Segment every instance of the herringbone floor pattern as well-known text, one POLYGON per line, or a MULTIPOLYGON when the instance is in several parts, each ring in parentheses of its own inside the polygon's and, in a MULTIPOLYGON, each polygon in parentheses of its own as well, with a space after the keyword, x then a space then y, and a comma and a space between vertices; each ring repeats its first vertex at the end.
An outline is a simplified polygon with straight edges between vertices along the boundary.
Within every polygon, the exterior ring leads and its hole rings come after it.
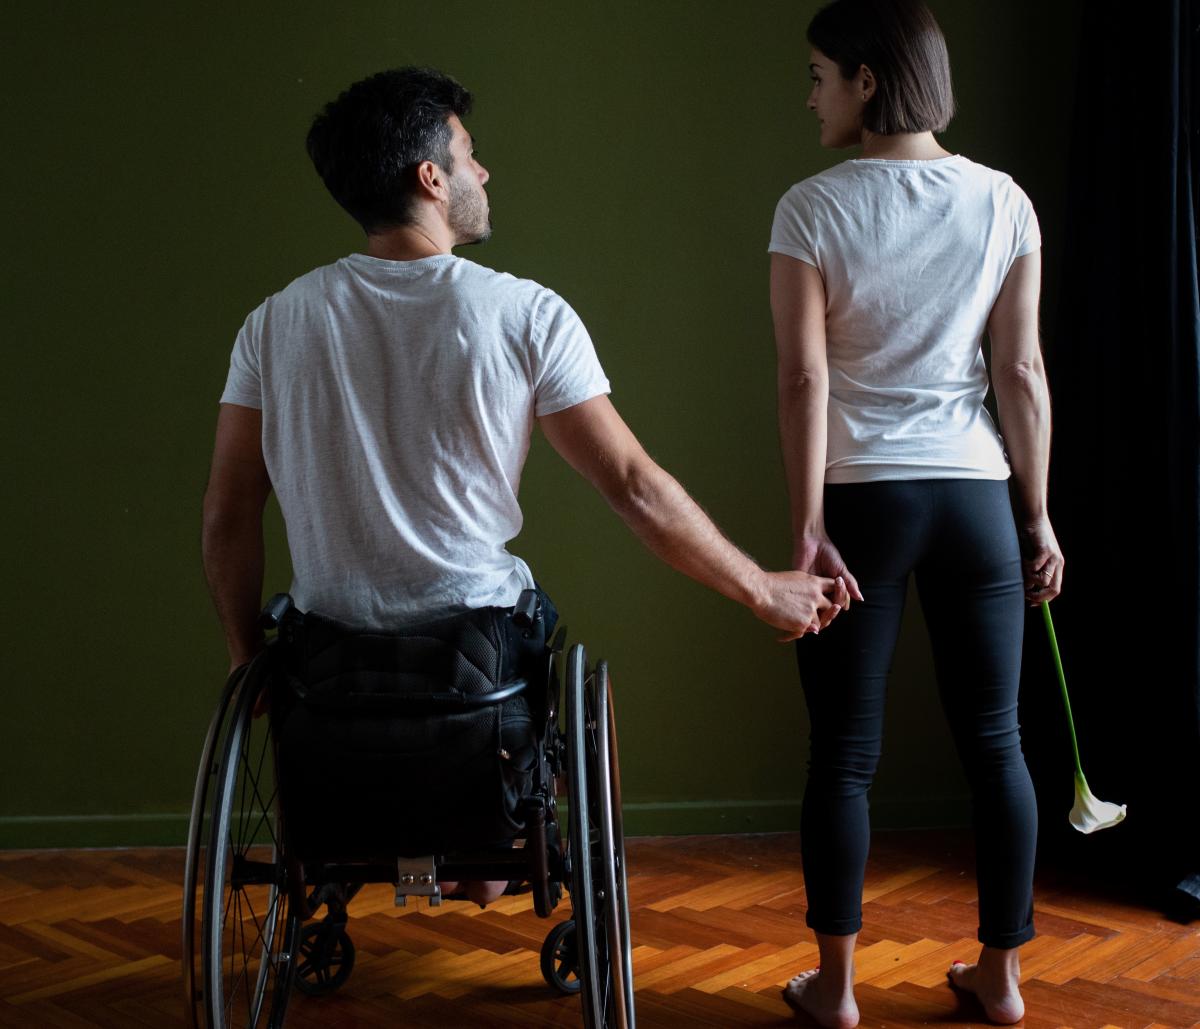
MULTIPOLYGON (((63 1029, 181 1026, 179 974, 179 897, 183 855, 179 850, 13 853, 0 855, 0 1026, 63 1029)), ((816 952, 803 926, 804 896, 795 835, 637 839, 628 844, 639 1025, 654 1027, 784 1027, 798 1024, 779 999, 778 988, 790 975, 813 964, 816 952)), ((336 1029, 383 1026, 527 1028, 580 1025, 578 1002, 550 994, 539 977, 537 953, 553 921, 535 918, 527 897, 505 898, 484 912, 463 903, 395 910, 387 887, 369 887, 352 903, 350 929, 359 955, 354 973, 340 993, 321 999, 293 998, 288 1027, 336 1029)), ((1042 881, 1037 894, 1039 936, 1022 951, 1028 1027, 1190 1027, 1200 1024, 1200 931, 1162 920, 1152 912, 1084 895, 1066 883, 1042 881)), ((868 878, 857 987, 865 1027, 980 1024, 980 1012, 959 1004, 944 982, 949 960, 974 957, 975 903, 968 844, 959 834, 877 834, 868 878)))

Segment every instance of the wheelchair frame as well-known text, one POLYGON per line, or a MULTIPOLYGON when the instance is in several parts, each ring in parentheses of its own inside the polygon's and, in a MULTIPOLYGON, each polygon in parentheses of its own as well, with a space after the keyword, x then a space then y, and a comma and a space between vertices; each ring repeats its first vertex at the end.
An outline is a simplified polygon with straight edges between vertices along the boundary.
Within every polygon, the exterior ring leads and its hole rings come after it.
POLYGON ((254 716, 270 677, 270 649, 229 676, 208 730, 197 774, 187 843, 182 920, 182 968, 186 1017, 194 1029, 280 1029, 293 988, 314 996, 340 988, 354 965, 354 948, 346 929, 348 902, 365 883, 392 883, 400 906, 411 896, 428 896, 432 905, 442 903, 439 881, 514 880, 530 883, 537 916, 549 918, 565 884, 572 898, 572 918, 553 927, 542 946, 540 966, 545 980, 559 992, 581 996, 584 1029, 632 1029, 635 1025, 632 964, 616 731, 607 662, 589 668, 584 645, 574 644, 567 655, 565 720, 560 728, 558 667, 566 631, 561 628, 546 650, 547 727, 541 739, 533 792, 524 800, 525 845, 501 850, 485 848, 386 864, 371 861, 303 864, 288 851, 275 782, 275 745, 270 718, 254 716), (568 837, 561 838, 556 797, 564 774, 567 782, 568 837), (306 924, 323 905, 328 911, 323 921, 306 924))

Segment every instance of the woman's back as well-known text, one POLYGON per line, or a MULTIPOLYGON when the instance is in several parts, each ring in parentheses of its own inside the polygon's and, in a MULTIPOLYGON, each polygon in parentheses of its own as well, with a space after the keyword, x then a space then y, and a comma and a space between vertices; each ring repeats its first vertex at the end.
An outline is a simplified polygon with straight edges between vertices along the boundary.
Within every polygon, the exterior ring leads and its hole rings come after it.
POLYGON ((793 186, 778 204, 769 249, 811 263, 821 272, 827 297, 826 334, 830 389, 827 482, 853 482, 930 477, 1004 479, 1009 475, 998 434, 982 404, 989 385, 980 347, 987 319, 1013 260, 1041 246, 1037 222, 1030 201, 1010 177, 958 156, 926 161, 862 159, 847 161, 793 186))

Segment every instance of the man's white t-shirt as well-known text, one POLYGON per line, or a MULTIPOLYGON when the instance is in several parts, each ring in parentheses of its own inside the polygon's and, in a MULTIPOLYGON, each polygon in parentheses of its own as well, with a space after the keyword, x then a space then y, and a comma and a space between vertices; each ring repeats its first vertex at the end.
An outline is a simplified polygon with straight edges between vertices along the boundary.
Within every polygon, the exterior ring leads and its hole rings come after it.
POLYGON ((554 413, 610 391, 587 330, 570 306, 551 290, 451 255, 395 262, 356 254, 306 274, 251 312, 238 336, 221 402, 262 409, 264 459, 286 523, 294 574, 291 591, 298 606, 364 629, 388 629, 477 607, 510 605, 534 581, 528 566, 505 547, 523 526, 517 492, 535 417, 554 413))
POLYGON ((925 161, 864 159, 847 161, 794 185, 777 205, 769 250, 803 260, 819 269, 825 285, 829 399, 826 483, 935 478, 1007 479, 1010 473, 1000 436, 983 403, 989 385, 981 344, 990 312, 1014 260, 1041 247, 1040 233, 1032 204, 1010 177, 959 156, 925 161))

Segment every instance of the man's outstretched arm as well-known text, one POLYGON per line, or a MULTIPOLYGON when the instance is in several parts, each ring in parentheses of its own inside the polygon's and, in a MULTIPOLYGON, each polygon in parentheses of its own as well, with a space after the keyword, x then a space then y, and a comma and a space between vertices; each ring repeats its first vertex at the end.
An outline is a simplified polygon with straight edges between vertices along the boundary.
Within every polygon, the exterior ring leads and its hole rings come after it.
POLYGON ((263 511, 272 488, 261 450, 261 411, 233 404, 222 404, 218 418, 212 466, 203 504, 202 552, 205 575, 225 635, 232 669, 250 660, 264 644, 258 624, 264 572, 263 511))
POLYGON ((655 463, 647 454, 605 395, 538 419, 544 434, 561 456, 595 486, 621 518, 655 555, 677 570, 750 609, 760 619, 785 632, 783 639, 792 639, 827 624, 848 600, 844 584, 799 572, 768 573, 731 543, 671 475, 655 463))

